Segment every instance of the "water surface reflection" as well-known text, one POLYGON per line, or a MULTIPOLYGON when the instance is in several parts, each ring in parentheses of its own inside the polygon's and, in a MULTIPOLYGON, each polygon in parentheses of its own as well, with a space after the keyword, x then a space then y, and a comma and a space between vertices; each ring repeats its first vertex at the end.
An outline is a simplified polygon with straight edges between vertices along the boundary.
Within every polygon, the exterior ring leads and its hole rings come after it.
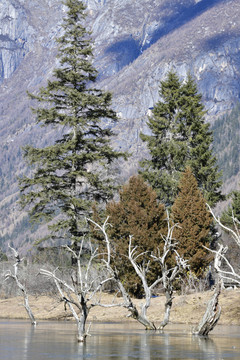
POLYGON ((35 328, 31 326, 28 322, 20 321, 0 321, 0 360, 38 360, 53 359, 57 360, 88 359, 142 359, 146 360, 153 359, 172 359, 176 360, 197 359, 215 359, 219 360, 226 359, 240 360, 240 327, 235 326, 229 327, 224 327, 218 326, 209 339, 202 338, 190 335, 189 327, 178 325, 171 325, 167 327, 164 333, 156 332, 147 332, 136 323, 124 324, 93 324, 91 330, 92 336, 88 338, 85 344, 78 344, 75 339, 75 324, 67 322, 42 322, 35 328))

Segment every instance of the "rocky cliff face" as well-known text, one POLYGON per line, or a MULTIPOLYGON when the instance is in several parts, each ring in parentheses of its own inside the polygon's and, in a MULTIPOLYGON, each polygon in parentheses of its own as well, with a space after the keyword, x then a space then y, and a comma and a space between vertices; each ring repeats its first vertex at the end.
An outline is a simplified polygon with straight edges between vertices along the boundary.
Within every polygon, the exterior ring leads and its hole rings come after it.
MULTIPOLYGON (((116 136, 113 143, 118 147, 130 151, 133 155, 129 163, 122 172, 125 178, 136 171, 139 159, 148 153, 139 139, 139 132, 148 132, 146 121, 148 111, 159 98, 158 93, 159 83, 170 69, 174 68, 183 80, 189 70, 196 79, 208 113, 206 118, 212 123, 216 121, 219 115, 232 108, 239 100, 240 64, 240 4, 238 0, 139 0, 135 3, 131 0, 85 0, 89 10, 88 25, 92 30, 92 35, 95 45, 95 64, 99 71, 99 85, 113 92, 113 106, 119 115, 119 122, 115 128, 116 136)), ((41 146, 47 144, 54 133, 44 133, 42 129, 35 125, 30 109, 31 102, 26 95, 26 91, 35 92, 51 76, 52 70, 56 65, 56 45, 54 40, 61 30, 60 25, 65 9, 60 0, 2 0, 0 6, 0 169, 2 190, 0 197, 1 235, 7 240, 6 234, 11 234, 11 240, 15 230, 19 245, 25 238, 20 236, 23 213, 16 206, 18 191, 16 176, 26 172, 26 165, 22 159, 21 146, 31 143, 41 146)), ((235 184, 239 179, 237 175, 235 184)))
POLYGON ((11 1, 3 0, 0 5, 0 80, 2 81, 10 77, 19 65, 24 57, 28 49, 28 45, 32 34, 32 30, 27 21, 25 10, 19 3, 15 1, 11 1))

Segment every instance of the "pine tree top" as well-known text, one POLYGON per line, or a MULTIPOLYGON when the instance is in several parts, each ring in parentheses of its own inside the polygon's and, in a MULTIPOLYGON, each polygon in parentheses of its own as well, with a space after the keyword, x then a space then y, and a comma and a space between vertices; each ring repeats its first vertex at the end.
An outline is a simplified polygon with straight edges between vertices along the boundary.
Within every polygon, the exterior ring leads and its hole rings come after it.
POLYGON ((212 205, 224 198, 221 194, 221 183, 220 178, 221 174, 218 170, 216 159, 213 155, 211 146, 213 140, 212 133, 209 128, 209 124, 205 123, 205 112, 204 107, 201 101, 201 94, 198 93, 196 83, 190 74, 188 74, 186 81, 180 81, 177 75, 174 71, 170 71, 167 76, 166 80, 161 81, 159 90, 160 100, 155 104, 152 114, 148 119, 147 123, 151 131, 151 135, 141 134, 141 138, 147 145, 150 152, 151 158, 142 160, 140 163, 141 168, 140 173, 153 187, 157 192, 159 200, 168 206, 172 205, 177 193, 177 188, 180 176, 187 165, 191 166, 193 173, 197 180, 199 186, 203 191, 208 201, 212 205))

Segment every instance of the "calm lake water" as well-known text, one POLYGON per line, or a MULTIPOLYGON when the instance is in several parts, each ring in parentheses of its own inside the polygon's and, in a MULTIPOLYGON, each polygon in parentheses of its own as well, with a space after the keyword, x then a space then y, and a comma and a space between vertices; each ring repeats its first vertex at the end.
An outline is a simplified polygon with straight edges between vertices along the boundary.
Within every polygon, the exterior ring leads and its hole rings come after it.
POLYGON ((208 339, 201 338, 190 335, 189 326, 175 325, 169 325, 163 333, 157 332, 147 332, 136 323, 126 324, 92 324, 91 331, 91 337, 88 337, 85 344, 78 344, 75 339, 76 328, 74 323, 64 322, 40 322, 35 329, 27 321, 4 321, 0 320, 0 360, 38 360, 53 359, 58 360, 89 359, 142 359, 146 360, 151 359, 174 359, 178 360, 195 359, 231 359, 240 360, 240 327, 235 326, 227 327, 218 326, 208 339))

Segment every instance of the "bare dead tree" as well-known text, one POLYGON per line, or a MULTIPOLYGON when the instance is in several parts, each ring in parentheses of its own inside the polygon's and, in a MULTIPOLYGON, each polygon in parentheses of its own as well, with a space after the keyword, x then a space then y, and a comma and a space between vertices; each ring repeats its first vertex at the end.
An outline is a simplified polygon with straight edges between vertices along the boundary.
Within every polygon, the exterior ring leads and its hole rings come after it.
POLYGON ((105 305, 100 303, 99 293, 104 284, 113 279, 111 276, 103 279, 101 276, 92 275, 95 261, 100 259, 100 255, 97 248, 94 249, 89 241, 90 256, 85 264, 82 259, 84 240, 81 243, 80 250, 77 252, 72 249, 68 245, 64 246, 67 251, 71 253, 72 257, 76 259, 77 266, 76 273, 71 275, 71 282, 65 281, 57 275, 57 269, 54 271, 49 271, 45 269, 40 269, 40 274, 52 279, 55 283, 62 300, 65 304, 65 308, 68 306, 77 324, 77 339, 79 342, 83 342, 89 334, 90 324, 88 329, 86 329, 86 323, 89 312, 95 305, 109 307, 113 305, 105 305))
POLYGON ((130 236, 129 239, 129 246, 128 257, 136 273, 140 279, 141 280, 144 291, 145 297, 145 301, 141 306, 141 313, 138 322, 141 318, 141 322, 146 328, 147 329, 156 329, 156 327, 154 323, 149 321, 147 317, 147 311, 150 306, 151 297, 152 297, 153 290, 162 280, 162 278, 160 277, 150 284, 148 283, 147 278, 147 273, 149 272, 150 260, 146 262, 143 261, 141 265, 137 263, 137 259, 143 257, 146 253, 147 252, 138 253, 137 250, 137 246, 133 248, 131 244, 132 236, 130 236))
POLYGON ((172 307, 173 299, 174 299, 173 292, 174 287, 173 284, 180 272, 188 267, 187 260, 184 260, 179 254, 176 249, 177 244, 173 238, 173 234, 174 228, 178 226, 178 224, 171 225, 168 210, 167 213, 167 219, 168 228, 167 235, 162 235, 162 239, 164 243, 162 252, 162 256, 159 247, 157 255, 152 255, 152 258, 160 264, 162 277, 161 278, 166 299, 165 304, 165 309, 164 318, 160 325, 158 329, 162 330, 169 322, 170 316, 170 312, 172 307), (176 263, 174 267, 169 267, 168 258, 173 255, 175 255, 175 259, 176 263))
POLYGON ((147 310, 149 307, 153 288, 162 280, 158 279, 153 283, 149 286, 146 280, 146 272, 147 274, 149 264, 148 263, 141 267, 136 262, 137 258, 144 255, 144 253, 138 254, 136 252, 136 247, 132 249, 131 242, 132 237, 130 235, 129 244, 129 251, 128 256, 136 272, 142 281, 144 289, 145 295, 145 302, 142 304, 140 312, 133 302, 130 295, 126 290, 119 276, 118 269, 114 266, 114 262, 111 261, 112 257, 112 251, 110 241, 107 232, 107 227, 110 226, 107 218, 102 226, 90 219, 86 219, 90 222, 99 230, 103 233, 104 237, 104 241, 106 245, 106 254, 105 265, 115 282, 123 298, 123 303, 120 305, 127 309, 130 313, 129 315, 140 323, 148 330, 156 330, 156 326, 147 317, 147 310))
POLYGON ((161 257, 159 251, 157 256, 152 255, 152 258, 160 264, 162 271, 160 277, 150 284, 147 282, 147 275, 150 265, 150 261, 144 262, 140 265, 137 260, 145 255, 147 252, 137 253, 137 247, 132 248, 132 236, 129 237, 129 242, 128 257, 136 273, 141 280, 145 296, 145 302, 141 304, 140 312, 137 308, 124 286, 118 275, 118 271, 111 262, 111 244, 106 230, 108 225, 108 217, 102 226, 89 219, 87 220, 92 223, 103 233, 108 255, 106 263, 107 268, 114 278, 123 297, 124 301, 123 306, 129 310, 131 316, 144 326, 148 330, 155 330, 157 329, 154 323, 147 318, 147 311, 150 306, 151 299, 153 291, 157 285, 161 282, 163 283, 166 299, 164 319, 159 328, 159 329, 163 329, 169 321, 170 311, 172 305, 173 295, 173 283, 182 268, 187 268, 187 261, 185 261, 180 257, 175 248, 176 243, 173 243, 173 230, 176 225, 170 227, 170 221, 169 216, 167 213, 168 228, 168 232, 166 236, 162 236, 164 243, 163 255, 161 257), (176 258, 176 265, 172 268, 168 268, 167 261, 168 255, 172 254, 174 251, 176 258))
POLYGON ((23 259, 20 259, 19 253, 12 247, 9 244, 8 246, 9 248, 12 252, 16 260, 16 263, 13 265, 14 271, 13 273, 11 270, 6 271, 5 276, 5 280, 12 279, 16 282, 16 284, 21 291, 24 298, 24 306, 29 317, 31 321, 32 325, 36 325, 37 323, 34 316, 30 306, 29 303, 28 294, 25 286, 20 279, 18 273, 19 266, 23 259))
POLYGON ((198 325, 192 332, 194 335, 207 336, 213 329, 216 325, 220 317, 221 313, 221 308, 219 304, 219 298, 223 285, 221 273, 220 269, 221 265, 222 259, 227 250, 227 247, 223 247, 223 245, 220 245, 218 251, 216 251, 206 248, 211 252, 215 253, 214 264, 214 268, 216 272, 216 286, 213 294, 207 305, 206 311, 203 316, 198 325))
MULTIPOLYGON (((206 312, 197 327, 193 330, 193 334, 207 336, 211 330, 215 327, 220 317, 221 312, 221 308, 219 305, 219 297, 223 286, 224 280, 230 281, 234 281, 240 285, 240 276, 235 270, 226 257, 226 255, 228 248, 226 245, 225 248, 222 244, 218 244, 218 249, 217 251, 204 247, 215 255, 214 262, 214 268, 217 275, 216 278, 216 285, 214 293, 207 306, 206 312), (223 262, 227 268, 226 270, 222 268, 223 262)), ((240 223, 232 213, 232 218, 234 230, 222 224, 220 218, 217 218, 208 204, 207 203, 208 208, 214 219, 218 224, 222 228, 227 231, 231 234, 234 241, 240 246, 240 233, 238 227, 240 223)))

